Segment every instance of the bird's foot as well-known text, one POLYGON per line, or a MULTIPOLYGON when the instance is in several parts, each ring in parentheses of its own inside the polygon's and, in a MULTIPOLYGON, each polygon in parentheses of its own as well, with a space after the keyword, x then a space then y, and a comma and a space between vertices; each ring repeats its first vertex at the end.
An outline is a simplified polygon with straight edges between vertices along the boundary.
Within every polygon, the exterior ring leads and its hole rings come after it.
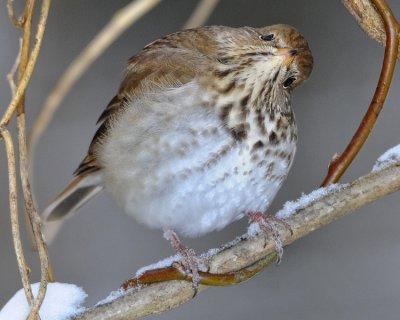
POLYGON ((258 225, 260 229, 264 236, 265 242, 265 246, 270 236, 274 239, 275 245, 275 249, 278 255, 277 260, 277 264, 279 264, 282 258, 283 254, 283 247, 279 232, 278 225, 282 225, 293 234, 293 232, 289 224, 283 220, 271 215, 267 215, 259 212, 250 212, 245 214, 249 217, 250 223, 254 223, 258 225))
POLYGON ((203 266, 205 262, 203 258, 199 257, 192 248, 187 247, 182 244, 179 238, 175 232, 170 230, 164 232, 164 237, 170 241, 172 246, 180 258, 179 262, 182 268, 184 274, 192 279, 192 285, 196 295, 198 287, 200 281, 200 277, 199 272, 200 266, 203 266))

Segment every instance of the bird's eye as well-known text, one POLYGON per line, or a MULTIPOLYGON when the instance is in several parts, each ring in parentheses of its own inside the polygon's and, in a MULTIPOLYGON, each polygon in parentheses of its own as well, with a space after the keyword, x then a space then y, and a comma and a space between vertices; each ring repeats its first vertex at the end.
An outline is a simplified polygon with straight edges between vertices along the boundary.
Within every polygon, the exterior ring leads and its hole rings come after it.
POLYGON ((289 87, 296 79, 295 77, 290 77, 284 81, 283 86, 285 88, 289 87))
POLYGON ((228 64, 228 60, 226 58, 222 57, 218 57, 217 60, 219 63, 227 65, 225 64, 228 64))
POLYGON ((270 41, 274 40, 275 37, 274 34, 270 34, 266 35, 260 35, 260 39, 264 41, 270 41))

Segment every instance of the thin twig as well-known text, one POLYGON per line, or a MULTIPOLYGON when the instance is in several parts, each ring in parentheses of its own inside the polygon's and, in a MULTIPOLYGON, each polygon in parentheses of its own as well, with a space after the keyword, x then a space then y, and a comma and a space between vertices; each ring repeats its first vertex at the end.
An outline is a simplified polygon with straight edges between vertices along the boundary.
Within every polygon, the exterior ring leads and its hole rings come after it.
MULTIPOLYGON (((19 67, 18 80, 18 86, 14 82, 15 65, 8 78, 13 96, 10 104, 1 122, 3 130, 2 129, 1 134, 5 139, 6 146, 12 144, 11 136, 5 128, 15 111, 17 109, 17 123, 19 154, 20 168, 20 175, 24 198, 25 206, 38 249, 41 267, 41 284, 36 298, 34 299, 32 293, 27 272, 21 274, 27 299, 31 309, 27 319, 30 320, 40 319, 39 314, 39 310, 45 296, 46 290, 49 265, 47 249, 40 230, 40 218, 35 209, 31 190, 28 177, 28 161, 26 140, 25 109, 25 91, 34 69, 39 52, 50 6, 52 0, 43 0, 42 6, 35 39, 35 44, 30 56, 30 48, 32 28, 32 20, 35 8, 36 0, 27 0, 23 15, 23 22, 21 26, 23 29, 22 42, 18 56, 17 62, 19 67)), ((12 218, 13 235, 15 250, 19 266, 21 271, 21 264, 25 262, 23 256, 23 251, 19 235, 14 234, 19 230, 17 211, 17 207, 10 210, 12 218)), ((9 174, 10 178, 16 179, 15 164, 13 168, 9 166, 9 174)), ((7 154, 8 158, 12 152, 12 157, 15 162, 14 150, 7 147, 7 154)), ((10 208, 14 205, 10 197, 10 208)), ((9 9, 12 3, 8 1, 9 9)))
MULTIPOLYGON (((22 188, 24 199, 25 207, 38 251, 41 269, 41 278, 39 290, 31 308, 28 320, 37 319, 40 307, 45 297, 47 286, 49 265, 49 261, 46 243, 43 239, 41 231, 41 221, 34 204, 33 197, 29 181, 28 159, 26 138, 25 107, 24 98, 23 96, 17 107, 17 122, 18 140, 19 152, 20 174, 22 188)), ((29 55, 29 50, 31 38, 32 20, 35 4, 35 0, 27 2, 24 16, 26 17, 23 30, 23 43, 19 73, 19 80, 21 80, 25 72, 29 55)))
MULTIPOLYGON (((30 0, 26 2, 23 17, 24 17, 22 41, 19 63, 18 84, 21 80, 25 72, 29 57, 32 28, 32 19, 36 2, 35 0, 30 0)), ((24 93, 21 99, 17 106, 17 121, 18 143, 19 151, 20 173, 24 194, 24 200, 26 211, 30 217, 28 210, 30 206, 27 204, 26 193, 26 184, 23 178, 23 173, 26 172, 24 159, 26 158, 26 149, 25 126, 25 97, 24 93)), ((42 298, 34 298, 33 303, 31 303, 31 310, 28 316, 28 320, 34 320, 39 318, 39 309, 44 297, 42 298)), ((15 96, 16 92, 15 90, 12 95, 15 96)))
POLYGON ((201 26, 206 23, 206 22, 209 18, 218 4, 219 0, 200 0, 198 4, 193 12, 185 24, 184 23, 183 29, 186 29, 193 28, 201 26))
POLYGON ((15 95, 16 91, 16 85, 14 79, 14 77, 20 63, 21 52, 22 48, 22 39, 20 39, 19 44, 19 50, 14 63, 9 73, 8 73, 6 77, 9 84, 12 95, 13 96, 15 95))
POLYGON ((399 35, 400 27, 391 10, 384 0, 371 0, 374 5, 381 16, 383 20, 387 36, 386 41, 386 45, 384 59, 381 72, 376 90, 368 110, 355 134, 343 153, 337 157, 330 163, 327 175, 323 181, 322 186, 327 186, 328 184, 337 182, 347 169, 362 147, 371 132, 379 114, 382 109, 390 87, 394 71, 396 65, 399 45, 399 35))
POLYGON ((24 24, 24 17, 18 18, 15 16, 14 7, 14 0, 7 0, 7 8, 9 17, 13 25, 18 28, 22 28, 24 24))
POLYGON ((21 113, 18 117, 17 125, 18 124, 19 155, 20 165, 20 174, 25 206, 33 233, 35 241, 36 247, 38 251, 40 263, 41 275, 40 285, 38 294, 35 299, 30 312, 28 319, 36 319, 36 316, 44 299, 46 292, 48 280, 54 281, 54 277, 50 271, 52 270, 49 266, 50 263, 48 255, 47 246, 43 238, 41 231, 41 219, 34 204, 33 197, 28 177, 28 161, 25 130, 25 115, 21 113))
POLYGON ((40 263, 41 275, 40 285, 38 293, 35 299, 29 315, 28 320, 35 319, 46 294, 47 284, 48 281, 54 281, 54 277, 51 270, 46 243, 41 232, 41 219, 34 204, 33 197, 28 178, 28 161, 25 130, 25 114, 18 115, 18 130, 20 169, 21 183, 23 192, 26 211, 28 215, 35 241, 36 247, 38 251, 40 263))
MULTIPOLYGON (((280 236, 284 245, 286 246, 320 228, 356 210, 365 205, 389 194, 400 190, 400 162, 380 171, 368 174, 347 185, 333 189, 325 196, 307 205, 286 220, 293 230, 293 235, 284 227, 279 227, 280 236)), ((78 320, 99 320, 134 319, 165 311, 177 306, 193 298, 193 289, 190 281, 174 281, 159 282, 128 292, 108 303, 96 306, 73 319, 78 320)), ((238 278, 237 273, 252 275, 254 270, 260 270, 276 261, 275 244, 272 238, 266 245, 263 235, 252 238, 243 235, 242 240, 233 245, 229 246, 210 258, 210 276, 215 277, 219 281, 217 285, 228 285, 230 280, 240 279, 229 283, 236 283, 248 279, 248 277, 238 278), (227 281, 217 277, 221 273, 222 277, 233 276, 227 281)), ((166 270, 165 269, 152 270, 156 274, 166 270)), ((203 283, 207 280, 208 274, 202 274, 207 277, 202 279, 203 283)), ((208 287, 201 285, 199 292, 208 287)), ((216 284, 211 281, 206 284, 216 284)))
POLYGON ((48 126, 60 104, 72 87, 90 66, 117 38, 130 26, 158 4, 162 0, 135 0, 117 12, 110 21, 95 37, 70 65, 61 77, 47 98, 40 112, 33 125, 29 143, 31 155, 33 159, 37 143, 48 126))
MULTIPOLYGON (((18 76, 18 83, 21 81, 26 69, 27 63, 29 59, 29 55, 31 42, 32 26, 32 19, 34 12, 36 4, 36 0, 30 0, 26 2, 26 3, 23 15, 24 17, 24 21, 22 35, 22 39, 20 57, 18 76)), ((25 92, 17 106, 17 117, 18 139, 19 149, 23 148, 21 144, 25 138, 20 136, 22 131, 25 131, 25 92)), ((20 164, 21 170, 24 170, 23 165, 21 162, 21 149, 20 152, 20 164)), ((25 209, 26 214, 27 220, 30 220, 26 210, 25 209)), ((14 89, 13 94, 13 98, 16 93, 14 89)), ((25 202, 25 207, 26 209, 26 200, 25 202)), ((25 191, 24 193, 24 199, 25 197, 25 191)), ((25 132, 22 134, 25 135, 25 132)))
POLYGON ((15 112, 18 105, 24 94, 33 72, 35 67, 36 63, 40 50, 42 42, 49 10, 51 4, 51 0, 43 0, 41 11, 40 18, 38 25, 33 48, 26 68, 25 73, 18 85, 15 95, 9 105, 0 122, 0 126, 7 126, 12 117, 15 112))
POLYGON ((14 147, 12 138, 10 133, 5 126, 0 126, 0 132, 4 139, 6 149, 8 166, 9 186, 9 199, 10 209, 11 225, 14 248, 16 255, 20 274, 23 286, 28 303, 32 306, 33 298, 32 291, 30 286, 29 275, 30 270, 26 263, 23 251, 20 234, 19 227, 17 196, 17 179, 14 147))
MULTIPOLYGON (((24 34, 22 39, 20 39, 20 48, 15 62, 10 73, 7 76, 8 81, 12 92, 12 96, 15 97, 17 90, 14 79, 14 75, 18 66, 19 66, 19 81, 22 75, 20 70, 25 69, 30 45, 31 22, 35 3, 35 1, 27 1, 24 11, 23 18, 16 20, 13 9, 13 1, 8 1, 7 6, 10 18, 14 25, 19 28, 23 27, 24 34)), ((15 200, 12 200, 10 195, 10 210, 12 224, 14 245, 24 289, 29 305, 32 305, 34 300, 29 281, 29 270, 25 260, 19 233, 18 208, 13 202, 16 201, 17 193, 15 189, 15 200)), ((9 132, 3 128, 2 133, 7 135, 6 144, 7 156, 12 158, 13 163, 10 164, 10 159, 9 162, 9 179, 16 180, 15 161, 14 149, 11 136, 9 132)), ((20 105, 23 105, 23 97, 20 103, 20 105)), ((10 182, 10 194, 13 187, 12 188, 10 182)))
MULTIPOLYGON (((24 19, 23 27, 22 40, 19 63, 18 68, 19 66, 18 75, 18 85, 22 79, 25 72, 29 57, 30 46, 32 29, 32 19, 36 3, 36 0, 28 0, 26 3, 23 15, 24 19)), ((24 109, 24 100, 25 92, 23 92, 22 97, 20 101, 17 105, 17 109, 24 109)), ((16 91, 14 91, 12 96, 16 96, 16 91)))

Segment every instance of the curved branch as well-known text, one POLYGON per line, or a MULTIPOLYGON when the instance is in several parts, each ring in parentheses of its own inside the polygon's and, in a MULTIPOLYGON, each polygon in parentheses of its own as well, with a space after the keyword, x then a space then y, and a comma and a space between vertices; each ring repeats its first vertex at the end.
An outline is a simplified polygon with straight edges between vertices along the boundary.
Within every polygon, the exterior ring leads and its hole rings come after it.
POLYGON ((16 85, 14 80, 15 74, 17 70, 20 63, 20 60, 22 48, 22 40, 20 37, 19 46, 19 50, 15 59, 15 61, 10 71, 7 75, 6 77, 9 84, 12 96, 14 96, 15 95, 17 86, 16 85))
POLYGON ((34 299, 30 285, 29 276, 30 269, 27 265, 23 250, 22 245, 19 227, 18 209, 17 192, 17 178, 15 158, 14 146, 11 134, 6 127, 0 125, 0 133, 4 140, 6 150, 8 167, 9 187, 9 199, 11 223, 12 236, 14 245, 14 248, 18 264, 20 274, 25 294, 29 305, 32 305, 34 299))
MULTIPOLYGON (((285 246, 335 220, 340 218, 373 201, 393 192, 400 190, 400 162, 380 171, 372 173, 362 177, 350 184, 332 189, 326 196, 311 203, 286 220, 290 225, 293 231, 293 236, 285 227, 280 228, 281 239, 285 246)), ((193 291, 192 284, 187 281, 170 281, 152 284, 124 294, 110 302, 98 305, 88 310, 84 313, 74 318, 76 320, 100 320, 133 319, 168 310, 181 304, 193 298, 193 291)), ((274 241, 269 241, 265 247, 264 236, 251 238, 244 236, 240 241, 218 253, 210 258, 210 274, 235 274, 244 270, 250 273, 253 269, 261 269, 276 260, 274 241)), ((204 290, 206 286, 200 285, 199 292, 204 290)))
POLYGON ((400 27, 389 7, 384 0, 371 0, 375 6, 383 20, 387 36, 386 41, 386 45, 384 59, 377 87, 367 112, 350 142, 342 154, 334 159, 330 164, 327 175, 323 181, 322 186, 327 186, 328 184, 337 182, 341 177, 355 158, 367 139, 377 119, 379 114, 382 109, 390 87, 397 60, 399 41, 399 31, 400 27))

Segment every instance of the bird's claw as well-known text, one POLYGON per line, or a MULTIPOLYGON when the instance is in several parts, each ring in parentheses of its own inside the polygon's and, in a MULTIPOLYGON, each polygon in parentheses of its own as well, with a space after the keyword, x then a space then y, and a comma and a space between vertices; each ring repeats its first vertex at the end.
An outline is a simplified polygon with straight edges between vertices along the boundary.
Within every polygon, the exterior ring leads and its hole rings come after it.
POLYGON ((275 248, 277 255, 277 264, 279 264, 282 258, 283 254, 283 247, 279 232, 278 225, 283 225, 293 236, 293 231, 290 225, 285 221, 274 216, 268 215, 258 212, 251 212, 247 214, 251 223, 256 223, 259 227, 264 236, 265 242, 264 246, 266 246, 268 240, 271 235, 274 240, 275 244, 275 248))
POLYGON ((170 240, 173 248, 174 248, 180 259, 177 267, 181 272, 185 276, 190 278, 192 282, 192 286, 194 290, 194 297, 197 293, 200 280, 199 267, 204 263, 203 259, 196 255, 195 251, 191 248, 184 246, 175 232, 169 231, 164 234, 166 238, 170 240))

